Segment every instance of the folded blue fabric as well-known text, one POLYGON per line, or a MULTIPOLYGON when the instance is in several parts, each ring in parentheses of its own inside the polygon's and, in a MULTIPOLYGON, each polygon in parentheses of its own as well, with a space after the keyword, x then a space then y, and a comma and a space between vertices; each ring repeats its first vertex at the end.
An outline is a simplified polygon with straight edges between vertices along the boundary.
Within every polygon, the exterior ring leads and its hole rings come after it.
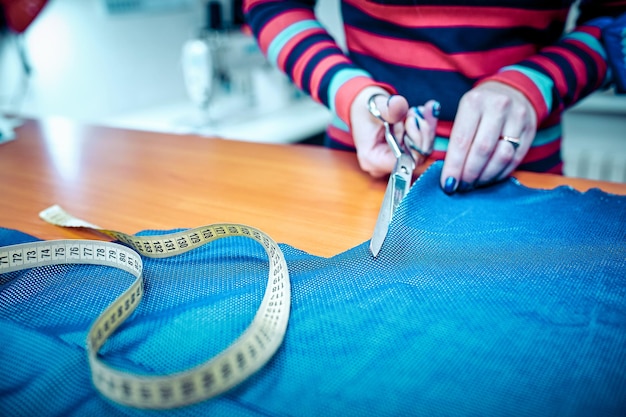
MULTIPOLYGON (((284 343, 271 361, 255 375, 226 394, 198 404, 168 411, 166 415, 283 416, 417 415, 430 416, 626 416, 626 198, 594 190, 582 193, 563 186, 553 190, 529 189, 510 179, 489 188, 448 196, 437 186, 441 167, 438 162, 420 177, 398 210, 378 259, 370 257, 368 242, 330 258, 319 258, 282 243, 292 279, 292 312, 284 343)), ((114 404, 100 396, 91 385, 84 343, 90 323, 133 279, 122 272, 106 267, 80 265, 47 267, 0 275, 0 416, 131 416, 160 414, 114 404)), ((103 348, 103 357, 115 367, 148 374, 180 371, 203 362, 233 341, 253 317, 267 281, 267 260, 263 247, 246 238, 222 239, 182 255, 165 259, 145 259, 145 297, 138 309, 103 348)), ((0 246, 36 240, 18 231, 0 228, 0 246)))

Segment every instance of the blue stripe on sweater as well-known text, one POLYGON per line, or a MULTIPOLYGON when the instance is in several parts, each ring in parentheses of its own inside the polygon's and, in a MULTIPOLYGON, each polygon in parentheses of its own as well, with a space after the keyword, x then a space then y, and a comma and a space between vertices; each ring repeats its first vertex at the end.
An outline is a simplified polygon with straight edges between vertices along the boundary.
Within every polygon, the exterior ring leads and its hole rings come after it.
MULTIPOLYGON (((557 125, 540 130, 537 132, 535 137, 531 146, 532 147, 542 146, 558 140, 562 137, 562 126, 559 124, 557 125)), ((436 136, 434 144, 434 150, 446 152, 448 147, 449 142, 449 138, 440 136, 436 136)))
POLYGON ((586 33, 580 32, 573 32, 566 35, 561 39, 566 40, 576 40, 583 43, 600 55, 606 61, 607 56, 603 46, 599 41, 599 40, 590 35, 586 33))
POLYGON ((278 56, 289 40, 303 31, 315 28, 322 28, 321 24, 314 20, 304 20, 295 23, 282 30, 271 42, 268 48, 267 55, 268 61, 277 68, 278 56))
POLYGON ((546 107, 549 113, 552 111, 553 99, 552 100, 553 94, 554 83, 552 79, 546 75, 538 71, 531 68, 519 65, 512 65, 501 68, 501 71, 513 70, 521 73, 533 81, 533 82, 537 87, 542 95, 546 107))
POLYGON ((336 105, 335 101, 336 95, 340 87, 352 79, 356 77, 363 76, 371 78, 371 75, 367 72, 363 70, 355 68, 345 68, 335 73, 331 80, 328 91, 328 95, 329 105, 332 112, 336 114, 336 105))

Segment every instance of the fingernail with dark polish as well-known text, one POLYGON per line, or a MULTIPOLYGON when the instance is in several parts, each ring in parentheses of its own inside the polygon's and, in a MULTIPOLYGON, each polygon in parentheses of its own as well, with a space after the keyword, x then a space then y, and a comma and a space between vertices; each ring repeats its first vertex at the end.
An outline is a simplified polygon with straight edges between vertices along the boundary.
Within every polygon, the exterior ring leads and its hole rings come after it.
POLYGON ((441 110, 441 105, 439 102, 435 102, 433 105, 432 110, 432 115, 436 118, 438 118, 440 114, 441 110))
POLYGON ((421 111, 420 111, 418 107, 413 107, 414 112, 421 118, 424 119, 424 116, 421 111))
POLYGON ((420 127, 419 121, 419 117, 415 117, 414 119, 415 119, 416 126, 418 130, 421 130, 420 127))
POLYGON ((446 194, 453 194, 456 188, 456 179, 451 176, 446 179, 444 186, 444 189, 443 189, 446 194))

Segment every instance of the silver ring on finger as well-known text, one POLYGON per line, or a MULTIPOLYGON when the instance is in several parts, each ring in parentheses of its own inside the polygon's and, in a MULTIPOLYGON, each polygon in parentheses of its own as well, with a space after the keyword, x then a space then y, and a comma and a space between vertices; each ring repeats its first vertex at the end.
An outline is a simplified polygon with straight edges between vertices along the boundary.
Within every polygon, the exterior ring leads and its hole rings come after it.
POLYGON ((499 139, 505 141, 509 143, 513 146, 514 150, 517 150, 518 148, 521 144, 521 140, 518 138, 510 136, 505 135, 501 135, 499 139))

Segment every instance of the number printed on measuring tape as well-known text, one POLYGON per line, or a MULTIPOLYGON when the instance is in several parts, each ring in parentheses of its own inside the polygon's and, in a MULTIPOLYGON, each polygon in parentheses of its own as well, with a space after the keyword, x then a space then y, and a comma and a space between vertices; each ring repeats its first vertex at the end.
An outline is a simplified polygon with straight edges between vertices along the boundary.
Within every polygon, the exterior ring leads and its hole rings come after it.
POLYGON ((53 240, 0 247, 0 274, 36 267, 59 264, 95 264, 115 267, 135 275, 135 281, 99 315, 88 332, 87 341, 87 352, 93 382, 96 389, 106 397, 116 402, 137 408, 160 409, 174 408, 202 401, 215 396, 235 386, 257 371, 271 358, 283 341, 290 312, 290 282, 285 258, 276 242, 258 229, 240 224, 215 224, 166 235, 152 236, 134 236, 116 231, 103 229, 70 215, 58 206, 53 206, 39 213, 44 220, 59 226, 88 228, 123 242, 126 246, 111 242, 88 240, 53 240), (269 258, 269 276, 263 299, 250 325, 230 346, 209 360, 191 369, 179 373, 163 375, 139 375, 111 368, 98 357, 98 351, 117 328, 136 308, 143 296, 142 260, 140 255, 156 258, 174 256, 215 240, 231 236, 244 236, 257 241, 263 246, 269 258))

